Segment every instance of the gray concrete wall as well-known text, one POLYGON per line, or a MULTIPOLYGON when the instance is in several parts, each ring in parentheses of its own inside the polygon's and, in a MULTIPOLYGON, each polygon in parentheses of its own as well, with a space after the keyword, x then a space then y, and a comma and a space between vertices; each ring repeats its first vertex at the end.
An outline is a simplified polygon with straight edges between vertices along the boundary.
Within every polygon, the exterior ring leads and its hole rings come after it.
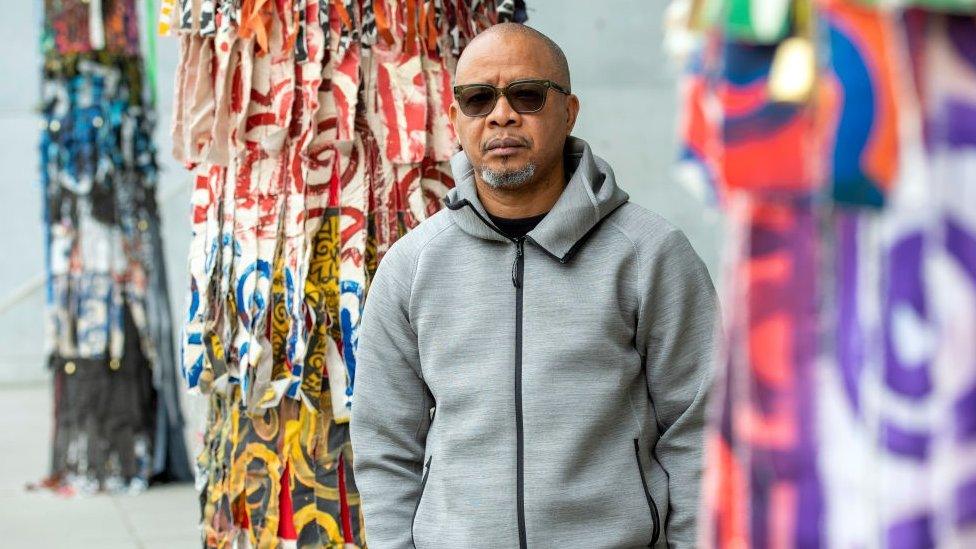
MULTIPOLYGON (((675 151, 674 133, 676 110, 674 75, 661 49, 661 19, 664 3, 641 0, 529 0, 531 24, 563 46, 572 68, 575 92, 583 105, 575 134, 589 141, 596 152, 613 164, 620 183, 636 202, 656 211, 686 231, 714 274, 717 263, 718 225, 685 190, 674 183, 671 166, 675 151)), ((40 59, 37 50, 39 15, 36 2, 8 2, 0 22, 0 130, 0 178, 3 191, 0 203, 0 342, 0 383, 36 381, 45 378, 43 347, 43 239, 37 153, 38 117, 35 112, 40 59)), ((174 315, 181 316, 189 233, 189 176, 169 156, 168 126, 177 50, 176 40, 163 38, 158 40, 160 117, 158 146, 163 169, 159 193, 174 315)))

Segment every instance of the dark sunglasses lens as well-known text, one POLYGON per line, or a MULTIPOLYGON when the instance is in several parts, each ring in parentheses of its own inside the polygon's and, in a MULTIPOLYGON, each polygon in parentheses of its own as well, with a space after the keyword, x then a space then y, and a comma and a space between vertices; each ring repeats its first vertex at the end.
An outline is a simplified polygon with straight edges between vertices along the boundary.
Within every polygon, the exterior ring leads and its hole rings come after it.
POLYGON ((536 112, 542 109, 545 103, 546 98, 547 88, 544 84, 534 83, 517 83, 508 87, 507 93, 507 97, 510 104, 515 111, 521 113, 529 113, 536 112))
POLYGON ((495 95, 493 89, 488 86, 478 86, 465 88, 457 99, 460 108, 463 113, 468 116, 482 116, 491 111, 494 106, 495 100, 495 95))

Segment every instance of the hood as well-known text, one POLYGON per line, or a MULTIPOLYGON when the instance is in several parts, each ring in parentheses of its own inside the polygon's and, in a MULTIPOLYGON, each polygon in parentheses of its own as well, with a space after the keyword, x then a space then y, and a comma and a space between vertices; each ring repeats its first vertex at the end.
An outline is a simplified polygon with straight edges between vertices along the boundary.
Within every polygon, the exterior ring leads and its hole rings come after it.
MULTIPOLYGON (((617 186, 612 169, 606 161, 592 153, 589 145, 583 139, 568 137, 564 151, 566 167, 572 174, 560 197, 545 218, 527 235, 527 239, 561 262, 567 262, 591 232, 605 218, 629 200, 629 195, 617 186)), ((456 186, 448 192, 444 201, 458 227, 473 236, 487 240, 508 241, 490 222, 485 209, 478 196, 472 166, 463 150, 452 156, 451 164, 456 186)))

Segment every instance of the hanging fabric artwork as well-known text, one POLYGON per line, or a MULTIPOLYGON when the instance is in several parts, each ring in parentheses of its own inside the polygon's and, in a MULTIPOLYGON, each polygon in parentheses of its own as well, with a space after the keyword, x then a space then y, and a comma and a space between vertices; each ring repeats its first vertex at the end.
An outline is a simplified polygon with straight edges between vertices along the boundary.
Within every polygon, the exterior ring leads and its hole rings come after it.
POLYGON ((682 138, 698 164, 707 167, 730 227, 726 248, 724 348, 708 428, 701 546, 707 547, 965 547, 976 543, 976 436, 976 337, 976 193, 969 182, 976 180, 976 42, 975 3, 968 0, 911 0, 891 2, 843 0, 688 0, 686 30, 699 33, 696 61, 685 80, 696 95, 687 101, 682 138), (802 81, 802 72, 775 62, 799 40, 809 40, 815 55, 815 73, 809 93, 788 99, 776 90, 777 77, 802 81), (812 9, 811 26, 797 16, 812 9))
MULTIPOLYGON (((824 144, 832 148, 830 163, 833 172, 829 176, 833 198, 838 204, 881 207, 894 180, 898 163, 898 111, 895 102, 900 67, 896 64, 899 35, 891 18, 875 9, 857 5, 843 0, 822 2, 822 20, 828 46, 826 56, 829 69, 823 77, 821 99, 826 103, 823 110, 837 115, 830 132, 832 144, 824 144)), ((905 79, 910 75, 903 71, 905 79)))
POLYGON ((180 49, 172 127, 175 157, 194 173, 188 304, 181 340, 183 374, 191 392, 208 395, 210 405, 203 450, 197 461, 205 547, 275 547, 282 542, 304 547, 365 546, 365 536, 351 464, 348 422, 354 395, 359 321, 370 280, 384 254, 399 237, 441 208, 440 199, 454 185, 447 160, 456 149, 456 137, 448 120, 451 77, 459 52, 478 33, 498 21, 525 21, 525 3, 519 0, 164 0, 160 7, 159 33, 178 37, 180 49))
POLYGON ((54 375, 54 426, 51 473, 40 485, 67 494, 102 490, 140 492, 153 479, 190 480, 192 476, 184 440, 158 212, 155 198, 157 174, 153 137, 154 117, 140 50, 138 21, 135 0, 45 0, 41 47, 44 61, 41 95, 43 119, 40 153, 46 229, 48 342, 49 363, 54 375))
POLYGON ((924 291, 931 304, 931 314, 937 329, 931 331, 931 394, 938 406, 935 426, 931 432, 932 489, 931 538, 950 546, 972 546, 976 541, 976 460, 973 453, 976 448, 976 288, 976 122, 976 23, 971 15, 954 14, 946 15, 919 11, 911 14, 909 38, 919 44, 913 65, 916 80, 922 83, 920 92, 928 157, 930 192, 934 215, 927 241, 930 251, 925 271, 929 281, 924 291))

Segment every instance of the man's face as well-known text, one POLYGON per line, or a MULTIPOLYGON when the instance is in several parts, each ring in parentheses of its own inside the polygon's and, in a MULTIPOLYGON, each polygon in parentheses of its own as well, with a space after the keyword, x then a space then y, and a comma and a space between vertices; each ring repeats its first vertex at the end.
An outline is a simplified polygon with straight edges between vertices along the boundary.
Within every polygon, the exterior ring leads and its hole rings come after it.
MULTIPOLYGON (((484 117, 468 117, 461 112, 455 99, 450 108, 451 120, 458 134, 461 145, 481 180, 493 187, 514 188, 529 184, 540 175, 549 173, 557 163, 562 163, 562 150, 566 137, 571 132, 578 110, 578 102, 575 96, 567 96, 554 90, 548 90, 545 105, 539 112, 522 114, 513 110, 506 97, 500 96, 492 111, 484 117)), ((530 79, 548 79, 564 87, 568 84, 561 81, 545 48, 535 40, 515 35, 501 36, 484 36, 465 50, 457 68, 455 85, 489 84, 500 88, 514 81, 530 79)))

